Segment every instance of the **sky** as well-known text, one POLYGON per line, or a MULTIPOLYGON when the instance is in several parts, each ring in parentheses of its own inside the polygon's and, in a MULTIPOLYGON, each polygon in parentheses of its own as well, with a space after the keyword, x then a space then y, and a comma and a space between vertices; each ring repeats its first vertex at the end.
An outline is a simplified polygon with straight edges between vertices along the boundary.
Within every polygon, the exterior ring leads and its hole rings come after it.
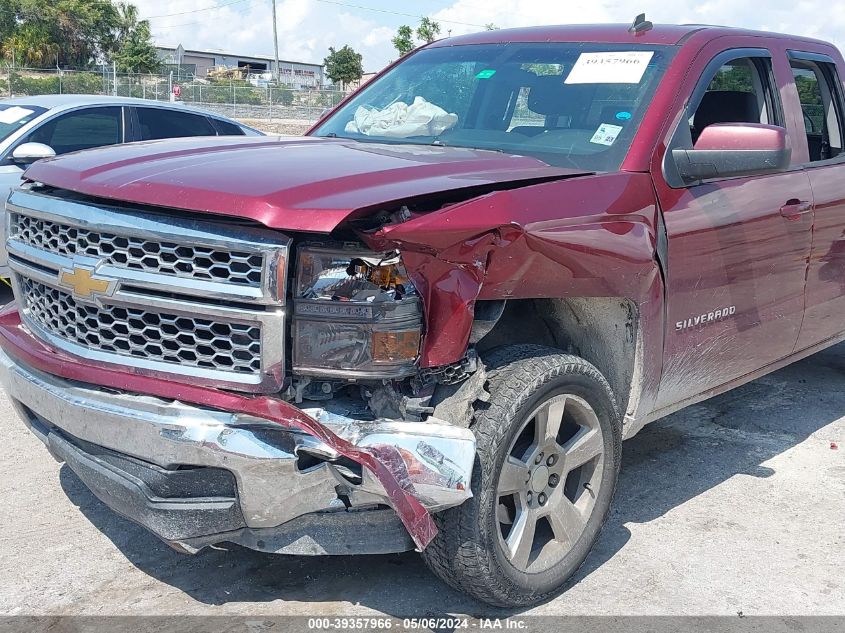
MULTIPOLYGON (((400 24, 415 26, 423 15, 440 22, 442 37, 481 30, 490 22, 501 28, 532 25, 578 23, 631 22, 636 14, 645 11, 648 19, 656 23, 708 23, 790 33, 829 40, 841 47, 845 44, 845 2, 841 0, 767 0, 761 3, 737 0, 479 0, 314 0, 277 0, 279 57, 291 61, 322 63, 331 45, 338 49, 347 43, 362 54, 365 72, 378 71, 397 56, 390 41, 400 24)), ((140 17, 150 19, 154 40, 161 45, 182 45, 189 49, 216 48, 243 55, 273 56, 273 40, 271 0, 132 0, 139 8, 140 17)))

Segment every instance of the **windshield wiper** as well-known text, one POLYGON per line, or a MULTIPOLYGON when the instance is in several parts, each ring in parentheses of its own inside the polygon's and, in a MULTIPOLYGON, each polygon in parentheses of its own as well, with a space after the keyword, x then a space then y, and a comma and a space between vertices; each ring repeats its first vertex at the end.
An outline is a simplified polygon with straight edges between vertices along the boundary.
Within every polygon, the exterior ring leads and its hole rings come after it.
POLYGON ((436 139, 430 143, 431 146, 444 147, 449 147, 469 149, 479 150, 484 151, 488 151, 500 153, 513 153, 500 148, 471 146, 467 145, 462 145, 448 144, 439 139, 436 139))

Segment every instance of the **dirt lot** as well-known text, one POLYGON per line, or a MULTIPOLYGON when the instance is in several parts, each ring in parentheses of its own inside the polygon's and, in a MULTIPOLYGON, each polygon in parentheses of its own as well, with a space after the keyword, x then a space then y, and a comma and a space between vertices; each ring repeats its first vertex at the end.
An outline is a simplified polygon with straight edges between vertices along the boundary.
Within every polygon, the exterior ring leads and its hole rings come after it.
MULTIPOLYGON (((845 614, 845 346, 839 346, 714 400, 652 424, 625 446, 623 470, 615 507, 599 543, 570 589, 532 614, 845 614)), ((417 555, 326 558, 300 558, 265 555, 234 547, 207 550, 193 558, 176 553, 133 524, 115 515, 94 498, 67 467, 57 464, 17 420, 4 396, 0 396, 0 426, 5 450, 0 465, 5 501, 0 508, 0 614, 264 614, 388 614, 401 616, 440 612, 498 614, 450 590, 428 573, 417 555)))

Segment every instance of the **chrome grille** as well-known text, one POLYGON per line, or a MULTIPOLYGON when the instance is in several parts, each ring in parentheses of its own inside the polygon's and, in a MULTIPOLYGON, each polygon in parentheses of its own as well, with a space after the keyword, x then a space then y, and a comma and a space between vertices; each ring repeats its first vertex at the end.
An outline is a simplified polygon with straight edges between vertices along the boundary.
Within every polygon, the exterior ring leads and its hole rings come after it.
POLYGON ((102 306, 81 303, 70 294, 24 277, 21 284, 23 308, 33 323, 56 336, 82 346, 122 356, 134 356, 150 361, 251 374, 260 371, 261 347, 261 329, 255 325, 217 322, 207 319, 114 305, 102 306))
POLYGON ((284 284, 290 239, 273 231, 178 218, 131 209, 118 209, 44 193, 26 186, 12 192, 7 202, 6 241, 13 283, 25 326, 53 347, 96 363, 134 367, 139 373, 168 375, 189 382, 249 391, 272 392, 282 387, 284 362, 284 284))
POLYGON ((9 237, 22 243, 48 252, 70 257, 81 255, 96 258, 106 263, 122 266, 132 270, 231 283, 256 287, 261 287, 263 259, 262 254, 216 249, 210 247, 180 245, 174 242, 153 240, 132 236, 119 236, 112 233, 93 231, 18 213, 12 213, 10 219, 9 237))

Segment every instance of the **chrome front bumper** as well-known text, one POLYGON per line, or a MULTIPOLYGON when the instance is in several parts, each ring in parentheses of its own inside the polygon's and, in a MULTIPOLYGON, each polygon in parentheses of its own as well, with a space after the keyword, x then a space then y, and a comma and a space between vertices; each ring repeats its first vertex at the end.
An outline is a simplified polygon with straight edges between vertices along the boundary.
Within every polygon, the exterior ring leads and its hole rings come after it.
MULTIPOLYGON (((92 488, 94 493, 117 511, 144 525, 172 544, 193 552, 200 546, 231 539, 252 546, 268 541, 258 537, 291 523, 315 525, 338 518, 338 514, 363 516, 390 505, 389 497, 377 479, 365 468, 356 472, 338 453, 314 437, 259 418, 208 409, 153 397, 122 393, 73 382, 29 368, 0 351, 0 380, 27 425, 92 488), (108 464, 97 477, 84 475, 102 461, 87 448, 88 444, 136 461, 154 470, 157 476, 189 467, 204 467, 228 471, 234 476, 238 509, 244 525, 237 527, 240 539, 213 529, 204 534, 202 524, 187 537, 160 527, 143 512, 135 513, 121 506, 120 495, 109 490, 116 475, 108 464)), ((434 421, 419 423, 390 420, 360 421, 321 409, 302 410, 344 439, 360 447, 392 446, 403 461, 407 480, 400 483, 432 513, 460 504, 471 496, 470 483, 476 443, 470 430, 434 421)), ((254 547, 289 553, 336 553, 330 548, 300 541, 298 547, 254 547)), ((152 499, 157 512, 174 505, 171 499, 152 499)), ((149 494, 149 489, 129 477, 132 487, 149 494)), ((222 500, 203 498, 217 509, 222 500)))

